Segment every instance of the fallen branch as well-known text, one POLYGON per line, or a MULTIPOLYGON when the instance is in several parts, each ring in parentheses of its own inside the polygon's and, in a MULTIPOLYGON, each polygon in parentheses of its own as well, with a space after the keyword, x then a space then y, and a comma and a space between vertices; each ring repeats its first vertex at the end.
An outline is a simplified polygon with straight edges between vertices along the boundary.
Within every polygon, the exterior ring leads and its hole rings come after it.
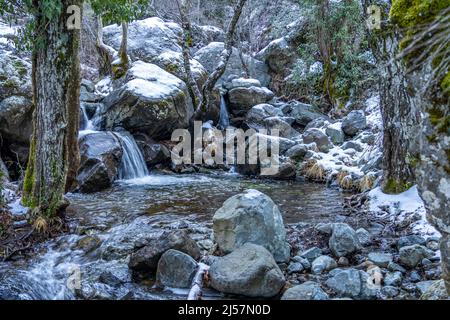
POLYGON ((191 289, 190 289, 187 300, 200 300, 204 283, 204 280, 207 275, 209 268, 209 266, 203 263, 199 263, 198 269, 192 283, 191 289))

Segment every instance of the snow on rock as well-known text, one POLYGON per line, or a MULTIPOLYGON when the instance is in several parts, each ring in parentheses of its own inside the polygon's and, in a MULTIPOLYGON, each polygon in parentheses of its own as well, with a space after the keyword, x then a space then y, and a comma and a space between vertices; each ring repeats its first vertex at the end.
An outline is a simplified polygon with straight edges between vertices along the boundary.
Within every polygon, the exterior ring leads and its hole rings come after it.
POLYGON ((392 221, 403 221, 412 216, 413 215, 417 215, 417 220, 410 225, 413 232, 427 236, 440 236, 439 232, 426 220, 426 212, 423 200, 420 197, 418 191, 417 186, 413 186, 408 190, 400 194, 392 195, 383 193, 379 186, 368 193, 370 199, 369 206, 370 211, 380 214, 384 214, 384 218, 390 219, 392 221), (388 216, 386 216, 385 208, 389 208, 388 216))

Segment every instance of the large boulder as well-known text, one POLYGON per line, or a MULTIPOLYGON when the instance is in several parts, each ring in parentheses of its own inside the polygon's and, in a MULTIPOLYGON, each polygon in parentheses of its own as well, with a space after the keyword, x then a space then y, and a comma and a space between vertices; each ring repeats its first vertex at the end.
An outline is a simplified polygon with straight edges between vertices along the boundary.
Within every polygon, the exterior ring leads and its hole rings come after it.
POLYGON ((144 246, 135 252, 131 254, 128 266, 132 271, 147 273, 145 272, 154 272, 157 268, 158 263, 162 255, 168 250, 173 249, 187 254, 195 260, 200 259, 200 249, 197 244, 188 234, 186 230, 177 230, 169 232, 165 232, 159 237, 152 239, 144 246))
POLYGON ((328 296, 322 289, 318 283, 310 281, 301 284, 293 287, 287 290, 282 296, 281 300, 329 300, 328 296))
POLYGON ((344 118, 344 119, 342 123, 342 128, 343 132, 349 136, 354 136, 360 131, 366 128, 367 126, 367 120, 363 110, 355 110, 351 112, 344 118))
POLYGON ((260 104, 263 104, 269 101, 274 97, 274 93, 268 89, 264 87, 259 87, 254 86, 250 87, 239 87, 231 89, 228 93, 228 97, 230 105, 231 112, 236 115, 244 115, 253 107, 260 104))
POLYGON ((410 268, 414 268, 425 258, 430 258, 434 256, 433 251, 421 245, 416 244, 414 245, 401 247, 399 251, 400 259, 401 264, 410 268))
POLYGON ((335 123, 330 125, 326 128, 326 133, 332 142, 332 143, 336 145, 340 145, 344 143, 345 137, 345 135, 342 129, 342 123, 338 122, 335 123))
POLYGON ((213 262, 209 271, 211 286, 215 289, 221 292, 232 294, 242 295, 250 297, 255 297, 268 298, 277 295, 283 287, 285 282, 284 276, 270 253, 263 247, 255 244, 247 243, 226 256, 217 259, 213 262))
POLYGON ((283 106, 282 109, 285 115, 294 118, 296 123, 300 126, 304 127, 308 125, 312 121, 316 119, 322 118, 326 118, 326 116, 320 112, 320 110, 312 105, 301 103, 297 101, 292 101, 283 106))
POLYGON ((0 101, 11 96, 24 96, 28 98, 32 98, 31 73, 32 68, 29 62, 8 52, 0 52, 0 101))
POLYGON ((253 106, 249 111, 247 114, 246 118, 246 122, 250 125, 254 124, 258 125, 262 124, 264 120, 270 117, 274 117, 278 116, 279 117, 283 116, 281 109, 277 108, 270 104, 258 104, 260 105, 253 106))
POLYGON ((288 261, 290 254, 290 248, 286 240, 286 232, 281 214, 276 204, 266 195, 256 190, 251 189, 228 199, 219 210, 217 210, 213 218, 214 239, 217 243, 219 248, 226 253, 233 251, 246 243, 253 243, 263 246, 273 254, 276 261, 281 262, 288 261))
MULTIPOLYGON (((133 60, 140 60, 149 63, 155 64, 166 71, 180 78, 184 78, 184 69, 181 45, 182 29, 178 24, 170 22, 165 22, 156 16, 142 20, 138 20, 129 24, 128 37, 128 53, 133 60)), ((121 43, 122 28, 118 25, 111 25, 103 29, 105 43, 113 47, 114 49, 119 50, 121 43)), ((191 70, 195 79, 201 83, 206 77, 206 71, 198 61, 191 59, 191 70)))
POLYGON ((303 133, 303 142, 307 144, 315 143, 318 149, 322 152, 323 152, 327 153, 333 146, 328 136, 322 131, 318 129, 313 128, 308 130, 303 133))
POLYGON ((108 132, 97 132, 88 134, 82 137, 79 142, 81 158, 80 167, 78 173, 78 183, 80 191, 84 193, 90 193, 100 191, 109 188, 112 184, 116 177, 118 172, 118 168, 121 162, 123 151, 119 138, 114 133, 108 132))
POLYGON ((197 270, 197 263, 192 257, 182 252, 176 250, 170 249, 163 254, 158 262, 156 280, 159 285, 175 288, 190 288, 192 284, 192 280, 197 270))
POLYGON ((334 255, 338 257, 343 257, 355 252, 361 248, 358 236, 354 229, 348 225, 344 223, 328 223, 326 224, 320 224, 316 226, 316 229, 323 233, 331 234, 329 241, 329 246, 334 255))
POLYGON ((377 288, 369 284, 368 280, 370 276, 365 272, 351 268, 344 270, 337 270, 325 283, 327 287, 331 289, 338 294, 339 297, 345 297, 357 299, 372 299, 376 298, 377 292, 377 288))
MULTIPOLYGON (((197 60, 205 67, 208 73, 212 73, 219 63, 220 59, 225 48, 223 42, 213 42, 197 51, 194 57, 197 60)), ((251 78, 258 79, 263 86, 268 86, 270 82, 270 78, 267 66, 262 62, 244 54, 242 59, 245 61, 245 65, 249 71, 249 75, 251 78)), ((225 83, 229 76, 234 75, 240 76, 246 68, 244 66, 238 51, 235 47, 232 50, 232 54, 226 68, 225 72, 219 80, 218 84, 225 83)))
POLYGON ((171 135, 174 130, 188 127, 190 118, 193 114, 194 110, 186 85, 183 81, 165 71, 153 64, 148 64, 138 60, 132 66, 125 77, 125 83, 104 99, 104 107, 99 116, 102 120, 100 126, 105 129, 123 128, 132 133, 142 133, 156 140, 170 139, 171 135))

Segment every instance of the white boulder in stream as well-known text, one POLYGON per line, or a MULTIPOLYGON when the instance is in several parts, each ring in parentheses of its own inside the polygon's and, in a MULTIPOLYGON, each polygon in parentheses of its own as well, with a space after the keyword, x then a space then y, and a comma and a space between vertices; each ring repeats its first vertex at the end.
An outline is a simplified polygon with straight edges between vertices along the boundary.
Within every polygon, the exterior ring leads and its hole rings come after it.
POLYGON ((213 218, 214 238, 220 249, 227 254, 247 243, 251 243, 260 245, 264 247, 272 253, 276 261, 280 262, 284 262, 288 260, 290 255, 290 247, 286 240, 286 233, 280 211, 275 203, 266 195, 256 190, 251 189, 226 200, 221 208, 217 210, 213 218))
POLYGON ((124 83, 104 99, 105 106, 100 115, 102 119, 101 127, 110 130, 117 128, 123 128, 133 134, 141 133, 156 140, 170 139, 173 130, 187 127, 194 110, 186 85, 183 81, 155 65, 137 61, 132 66, 124 79, 124 83))
POLYGON ((221 292, 232 294, 242 295, 250 297, 263 297, 267 298, 272 297, 278 294, 285 284, 285 279, 281 271, 270 253, 263 247, 255 244, 247 243, 227 256, 218 258, 213 262, 209 271, 211 283, 212 287, 221 292))

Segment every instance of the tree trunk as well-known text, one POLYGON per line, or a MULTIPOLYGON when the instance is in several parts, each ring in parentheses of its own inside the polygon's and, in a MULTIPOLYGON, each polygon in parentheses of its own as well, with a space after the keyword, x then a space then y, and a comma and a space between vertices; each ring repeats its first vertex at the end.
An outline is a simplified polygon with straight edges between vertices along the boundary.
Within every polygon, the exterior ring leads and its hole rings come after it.
MULTIPOLYGON (((83 0, 61 0, 62 11, 60 15, 49 21, 40 14, 36 17, 37 30, 41 30, 41 35, 45 41, 45 45, 37 45, 33 57, 33 88, 35 109, 33 116, 33 134, 30 152, 30 157, 24 184, 24 204, 34 209, 36 214, 46 219, 52 219, 60 212, 64 205, 63 196, 68 185, 73 181, 78 165, 78 139, 80 75, 79 55, 80 30, 69 30, 66 25, 68 18, 67 7, 71 5, 78 5, 81 9, 83 0)), ((38 5, 36 10, 40 10, 38 5)))
POLYGON ((122 65, 126 67, 128 69, 129 62, 128 53, 128 23, 126 22, 122 22, 122 37, 121 44, 119 52, 119 56, 121 60, 122 65))
POLYGON ((97 49, 98 49, 101 61, 100 62, 101 67, 99 73, 103 76, 110 75, 112 72, 112 64, 114 60, 118 53, 111 47, 106 45, 103 41, 103 24, 101 16, 97 16, 97 49))
POLYGON ((227 30, 224 46, 225 46, 224 51, 222 55, 219 63, 215 70, 209 76, 202 88, 202 97, 200 103, 197 108, 194 114, 194 119, 197 119, 200 115, 202 113, 206 112, 209 106, 210 99, 210 95, 215 85, 220 78, 224 74, 229 60, 232 54, 233 44, 233 37, 239 20, 244 6, 247 0, 239 0, 234 10, 234 13, 227 30))

